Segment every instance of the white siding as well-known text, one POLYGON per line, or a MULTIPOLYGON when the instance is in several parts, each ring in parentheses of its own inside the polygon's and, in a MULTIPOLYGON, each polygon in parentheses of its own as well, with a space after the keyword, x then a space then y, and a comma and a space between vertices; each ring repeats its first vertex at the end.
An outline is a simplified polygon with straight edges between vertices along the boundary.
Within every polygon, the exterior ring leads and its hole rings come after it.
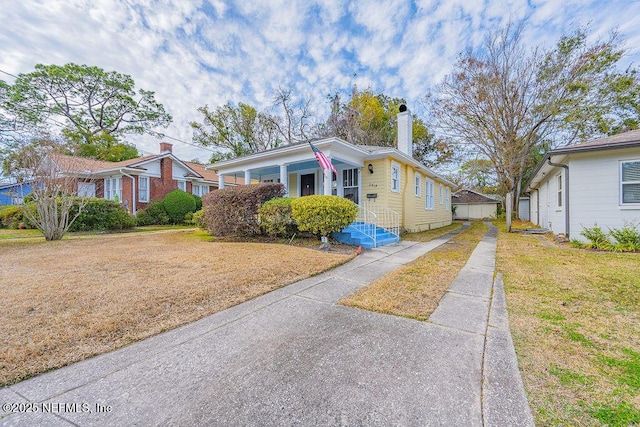
POLYGON ((629 160, 640 159, 640 150, 634 150, 616 150, 606 153, 597 153, 574 155, 569 163, 570 171, 570 206, 571 212, 570 237, 586 241, 580 234, 584 227, 592 227, 596 222, 606 233, 611 228, 621 228, 625 222, 640 223, 640 206, 620 206, 620 168, 619 164, 621 160, 629 160))

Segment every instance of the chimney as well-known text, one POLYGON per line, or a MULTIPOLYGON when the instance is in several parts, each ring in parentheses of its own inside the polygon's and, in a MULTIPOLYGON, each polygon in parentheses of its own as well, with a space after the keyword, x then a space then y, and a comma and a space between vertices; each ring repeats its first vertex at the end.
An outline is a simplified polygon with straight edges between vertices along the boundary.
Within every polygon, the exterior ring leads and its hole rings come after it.
POLYGON ((397 115, 398 135, 398 150, 412 158, 413 157, 412 116, 406 105, 402 104, 399 108, 399 114, 397 115))
POLYGON ((161 153, 168 152, 172 153, 172 146, 174 146, 170 143, 162 142, 160 144, 160 151, 161 153))

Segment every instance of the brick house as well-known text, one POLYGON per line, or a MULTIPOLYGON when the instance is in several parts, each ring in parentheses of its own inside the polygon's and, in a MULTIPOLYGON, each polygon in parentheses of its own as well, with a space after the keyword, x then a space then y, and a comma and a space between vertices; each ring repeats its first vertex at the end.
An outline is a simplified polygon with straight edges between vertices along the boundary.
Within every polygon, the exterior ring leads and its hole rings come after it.
MULTIPOLYGON (((180 189, 194 195, 201 196, 220 187, 218 175, 199 164, 178 159, 172 152, 172 144, 161 142, 159 154, 145 156, 119 162, 110 162, 58 154, 51 155, 51 159, 62 174, 78 176, 78 195, 119 200, 130 213, 135 214, 138 210, 146 208, 150 202, 161 199, 172 190, 180 189)), ((227 177, 224 182, 228 185, 235 185, 235 178, 227 177)))

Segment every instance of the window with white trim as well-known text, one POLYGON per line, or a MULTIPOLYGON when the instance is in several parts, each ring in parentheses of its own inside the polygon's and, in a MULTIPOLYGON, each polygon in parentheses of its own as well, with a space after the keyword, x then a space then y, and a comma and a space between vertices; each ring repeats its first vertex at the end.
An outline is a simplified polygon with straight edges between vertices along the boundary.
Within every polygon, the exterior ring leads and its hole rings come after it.
POLYGON ((398 163, 392 162, 391 167, 391 191, 394 192, 400 192, 400 166, 398 163))
POLYGON ((435 209, 434 202, 434 194, 435 188, 434 181, 428 178, 425 181, 425 200, 426 198, 425 204, 425 208, 428 210, 433 210, 435 209))
POLYGON ((359 169, 356 168, 352 169, 347 169, 342 171, 343 179, 343 197, 347 198, 357 204, 359 203, 359 199, 358 195, 359 191, 359 169))
POLYGON ((558 174, 556 178, 557 186, 557 209, 561 209, 563 205, 563 189, 562 174, 558 174))
POLYGON ((105 178, 104 198, 111 200, 122 200, 121 177, 116 177, 114 178, 105 178))
POLYGON ((439 202, 441 206, 444 202, 444 188, 442 184, 440 184, 439 187, 439 202))
POLYGON ((138 179, 138 200, 141 202, 149 202, 149 177, 139 176, 138 179))
POLYGON ((445 202, 446 210, 449 211, 450 209, 450 199, 451 201, 450 188, 448 187, 446 187, 446 197, 445 202))
POLYGON ((178 189, 179 189, 186 192, 187 187, 186 182, 187 181, 182 180, 178 180, 177 183, 178 189))
POLYGON ((192 187, 192 194, 201 197, 206 194, 209 193, 209 186, 207 185, 203 185, 193 184, 192 187))
POLYGON ((421 197, 421 184, 422 178, 420 174, 416 172, 415 177, 415 196, 420 197, 421 197))
POLYGON ((624 161, 620 163, 621 204, 640 204, 640 160, 635 160, 631 161, 624 161))

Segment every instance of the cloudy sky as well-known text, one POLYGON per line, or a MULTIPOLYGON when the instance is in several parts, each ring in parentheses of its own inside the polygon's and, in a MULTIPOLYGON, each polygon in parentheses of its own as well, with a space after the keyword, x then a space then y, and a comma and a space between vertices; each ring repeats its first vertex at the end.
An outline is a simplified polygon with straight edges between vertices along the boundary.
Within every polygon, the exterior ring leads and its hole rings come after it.
MULTIPOLYGON (((226 102, 251 104, 262 111, 271 105, 274 89, 279 86, 292 87, 297 95, 314 99, 314 110, 322 117, 327 111, 326 95, 337 92, 347 93, 353 84, 407 100, 411 109, 420 115, 420 99, 449 72, 459 53, 479 45, 488 31, 509 21, 527 20, 526 39, 531 46, 553 44, 563 32, 568 32, 580 25, 590 25, 592 37, 605 37, 614 28, 625 36, 628 53, 623 65, 638 64, 640 60, 640 0, 591 1, 587 0, 323 0, 228 0, 0 0, 0 78, 11 83, 13 74, 32 72, 36 64, 64 64, 70 62, 98 66, 104 69, 131 75, 139 88, 156 91, 156 97, 174 117, 174 123, 163 132, 175 139, 191 142, 192 133, 188 122, 201 119, 198 107, 208 105, 213 108, 226 102)), ((208 160, 210 153, 174 140, 167 141, 174 143, 174 151, 180 158, 208 160)), ((134 136, 128 140, 145 153, 158 151, 158 141, 153 138, 134 136)))

